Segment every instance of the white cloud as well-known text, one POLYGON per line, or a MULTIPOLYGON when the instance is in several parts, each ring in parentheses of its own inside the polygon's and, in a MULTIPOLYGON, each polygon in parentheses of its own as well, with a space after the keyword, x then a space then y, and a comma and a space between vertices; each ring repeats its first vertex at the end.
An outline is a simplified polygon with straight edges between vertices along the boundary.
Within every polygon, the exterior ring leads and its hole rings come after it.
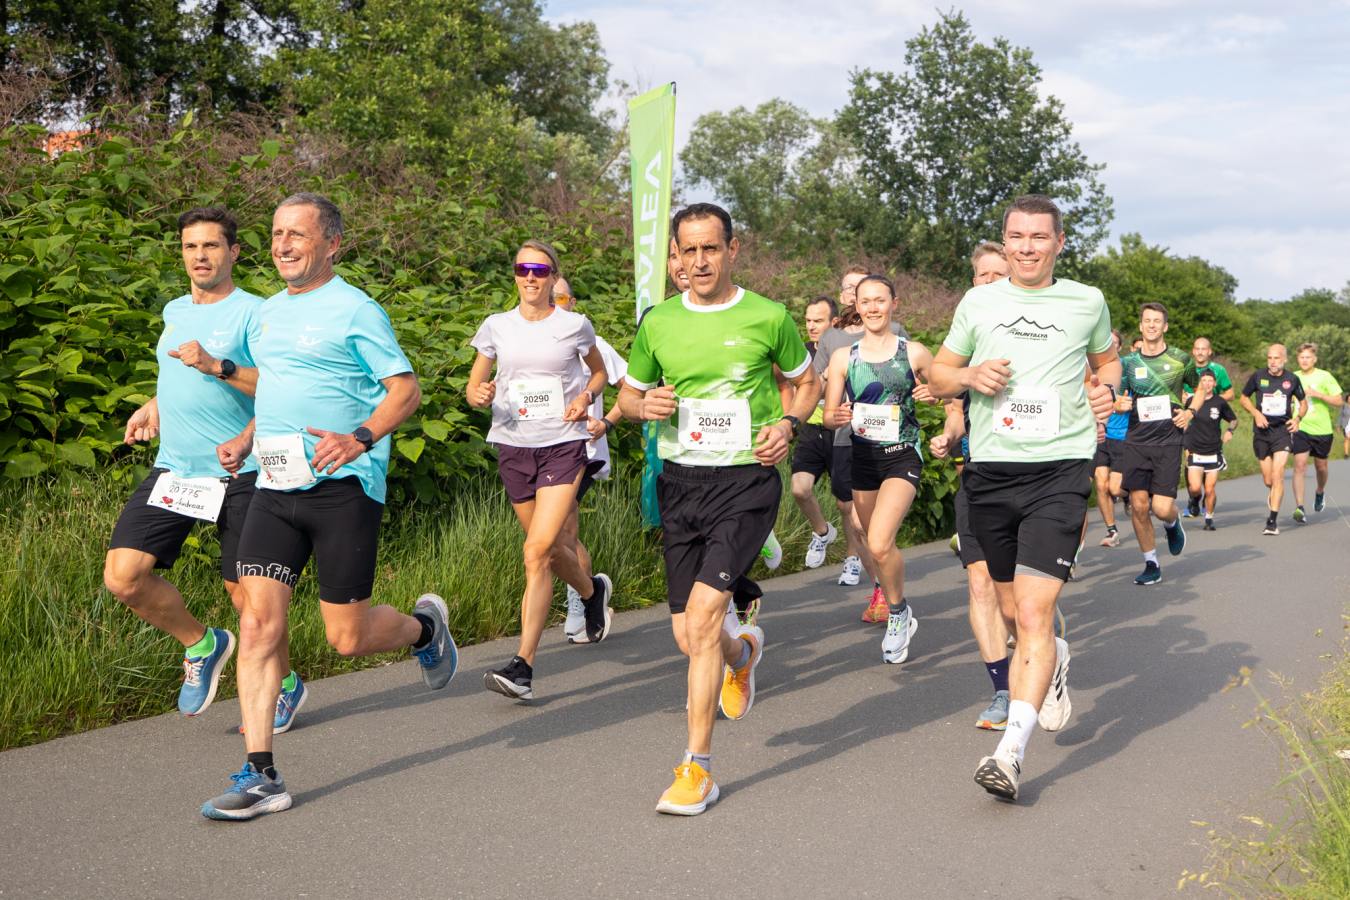
POLYGON ((1264 286, 1264 290, 1239 290, 1239 298, 1283 299, 1310 286, 1340 290, 1350 279, 1350 269, 1346 264, 1346 247, 1350 245, 1350 228, 1306 228, 1282 229, 1230 226, 1197 233, 1178 235, 1168 243, 1173 252, 1184 256, 1195 255, 1220 264, 1236 274, 1229 261, 1240 260, 1251 284, 1264 286))

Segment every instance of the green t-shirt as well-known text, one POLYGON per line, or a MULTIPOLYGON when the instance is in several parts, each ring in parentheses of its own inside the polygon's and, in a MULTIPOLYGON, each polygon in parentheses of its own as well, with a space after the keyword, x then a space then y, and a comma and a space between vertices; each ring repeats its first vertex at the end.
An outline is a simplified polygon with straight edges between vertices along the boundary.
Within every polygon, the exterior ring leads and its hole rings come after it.
MULTIPOLYGON (((751 444, 762 427, 777 422, 784 414, 773 370, 775 364, 789 379, 801 375, 812 361, 786 306, 739 287, 731 301, 709 307, 692 303, 686 294, 653 307, 642 319, 632 345, 626 379, 636 390, 647 391, 663 380, 672 387, 678 400, 746 400, 749 412, 751 444)), ((682 413, 661 424, 658 447, 661 459, 692 466, 725 466, 755 464, 752 448, 739 450, 692 448, 681 441, 678 426, 682 413)))
POLYGON ((1202 366, 1197 366, 1197 385, 1198 383, 1198 377, 1208 371, 1214 373, 1216 384, 1216 392, 1221 394, 1233 387, 1231 380, 1224 366, 1214 361, 1212 361, 1202 366))
POLYGON ((1183 431, 1174 426, 1170 417, 1182 406, 1184 393, 1198 384, 1197 372, 1189 355, 1177 347, 1165 346, 1161 353, 1154 356, 1146 355, 1141 349, 1122 356, 1122 382, 1119 390, 1136 398, 1130 413, 1126 441, 1133 444, 1178 445, 1182 443, 1183 431), (1140 417, 1144 407, 1140 399, 1168 397, 1167 410, 1157 409, 1144 413, 1163 417, 1145 421, 1140 417))
MULTIPOLYGON (((1324 401, 1308 397, 1308 413, 1300 422, 1299 431, 1312 436, 1329 435, 1333 433, 1333 418, 1332 407, 1324 401)), ((1306 373, 1299 371, 1298 376, 1306 393, 1309 389, 1329 395, 1340 396, 1342 391, 1337 379, 1330 373, 1317 367, 1306 373)))
POLYGON ((1040 290, 1021 289, 1005 279, 968 290, 957 308, 944 346, 976 365, 991 359, 1009 359, 1012 373, 1008 389, 993 397, 970 391, 971 458, 984 462, 1034 462, 1092 458, 1096 450, 1096 423, 1087 400, 1084 380, 1087 354, 1105 352, 1112 346, 1110 315, 1101 290, 1063 278, 1040 290))

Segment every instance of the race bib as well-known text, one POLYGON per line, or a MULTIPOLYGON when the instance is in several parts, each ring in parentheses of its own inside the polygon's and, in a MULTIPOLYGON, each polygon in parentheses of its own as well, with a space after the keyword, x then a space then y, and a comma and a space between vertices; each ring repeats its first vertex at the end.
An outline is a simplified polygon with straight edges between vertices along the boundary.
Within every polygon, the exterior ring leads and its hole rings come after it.
POLYGON ((1219 458, 1217 453, 1211 454, 1203 454, 1191 453, 1191 462, 1197 464, 1216 464, 1219 458))
POLYGON ((854 434, 867 440, 886 443, 895 443, 899 441, 900 409, 897 405, 854 403, 852 407, 852 415, 851 426, 854 434))
POLYGON ((260 464, 261 476, 256 483, 260 489, 286 490, 310 484, 317 480, 309 462, 305 449, 303 435, 298 433, 255 438, 254 452, 260 464))
POLYGON ((1287 414, 1288 404, 1286 395, 1280 392, 1262 394, 1261 403, 1261 411, 1264 416, 1284 416, 1287 414))
POLYGON ((993 411, 993 431, 997 434, 1032 436, 1056 436, 1059 432, 1059 395, 1057 390, 1031 385, 1008 389, 996 395, 993 411))
POLYGON ((157 480, 147 504, 189 517, 212 522, 216 522, 226 494, 226 483, 220 479, 211 477, 193 478, 181 478, 170 472, 163 472, 157 480))
POLYGON ((558 420, 562 418, 565 410, 562 380, 560 375, 540 378, 513 380, 509 382, 509 395, 512 417, 518 421, 558 420))
POLYGON ((1160 396, 1138 397, 1134 400, 1139 422, 1152 422, 1172 419, 1170 396, 1160 396))
POLYGON ((744 399, 718 400, 683 399, 679 400, 678 419, 678 440, 683 448, 691 450, 742 451, 751 449, 751 419, 748 401, 744 399))

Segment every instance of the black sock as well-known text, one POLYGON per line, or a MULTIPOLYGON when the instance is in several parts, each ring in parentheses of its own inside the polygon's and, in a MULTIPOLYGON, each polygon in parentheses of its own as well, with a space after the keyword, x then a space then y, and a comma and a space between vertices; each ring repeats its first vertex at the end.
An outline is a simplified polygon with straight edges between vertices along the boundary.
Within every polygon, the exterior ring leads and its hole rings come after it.
POLYGON ((413 616, 421 625, 421 633, 412 646, 416 651, 424 648, 431 642, 434 632, 434 621, 428 616, 421 613, 414 613, 413 616))
POLYGON ((271 777, 275 776, 274 762, 272 752, 251 752, 247 754, 247 760, 257 772, 267 774, 271 777))
POLYGON ((1116 534, 1118 531, 1116 524, 1110 524, 1106 526, 1108 534, 1116 534))
POLYGON ((1008 676, 1011 664, 1011 657, 993 662, 984 662, 986 668, 996 691, 1009 691, 1008 676))
POLYGON ((1269 511, 1268 518, 1268 523, 1276 523, 1278 516, 1278 511, 1269 511))

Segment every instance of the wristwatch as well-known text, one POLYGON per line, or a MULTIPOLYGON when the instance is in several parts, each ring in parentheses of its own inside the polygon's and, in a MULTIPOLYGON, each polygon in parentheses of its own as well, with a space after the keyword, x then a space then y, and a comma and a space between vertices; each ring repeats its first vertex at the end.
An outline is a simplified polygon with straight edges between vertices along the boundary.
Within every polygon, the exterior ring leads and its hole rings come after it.
POLYGON ((373 433, 365 426, 358 426, 352 433, 353 437, 364 446, 365 452, 369 452, 372 448, 374 443, 373 433))
POLYGON ((784 420, 788 421, 791 427, 793 438, 797 437, 800 427, 800 420, 796 417, 790 414, 781 415, 780 421, 784 420))
POLYGON ((238 367, 232 360, 225 358, 220 360, 220 373, 217 377, 221 380, 227 380, 235 374, 238 367))

